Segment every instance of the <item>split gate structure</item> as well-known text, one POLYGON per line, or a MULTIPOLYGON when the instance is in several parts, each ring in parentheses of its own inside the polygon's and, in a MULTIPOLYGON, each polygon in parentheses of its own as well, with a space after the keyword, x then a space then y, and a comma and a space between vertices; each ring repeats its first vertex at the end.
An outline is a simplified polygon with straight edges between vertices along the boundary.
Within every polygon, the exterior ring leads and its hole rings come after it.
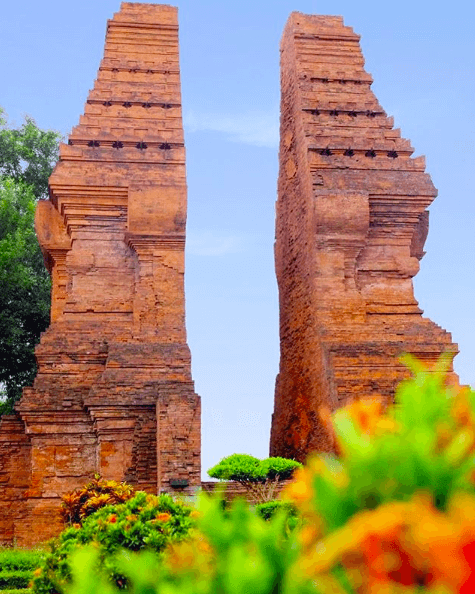
MULTIPOLYGON (((200 485, 200 398, 195 394, 185 330, 184 259, 186 213, 185 151, 182 126, 176 9, 170 6, 124 3, 108 25, 104 58, 81 120, 60 152, 60 159, 50 179, 50 199, 37 204, 36 230, 52 280, 51 324, 37 348, 38 374, 32 388, 26 388, 14 414, 2 417, 0 429, 0 542, 29 547, 60 532, 59 507, 61 494, 86 483, 95 472, 109 479, 125 480, 146 491, 191 491, 200 485)), ((282 42, 282 93, 279 195, 277 204, 275 257, 280 299, 281 364, 277 381, 270 453, 302 460, 313 450, 332 450, 332 441, 319 420, 318 411, 322 404, 334 409, 360 396, 377 395, 392 399, 396 384, 408 374, 396 357, 405 350, 431 363, 444 351, 458 352, 449 334, 422 316, 413 292, 412 277, 417 273, 428 228, 427 208, 437 194, 421 158, 411 158, 412 148, 388 118, 370 89, 371 77, 366 73, 357 35, 338 18, 291 14, 282 42)))
POLYGON ((14 415, 2 417, 0 435, 0 535, 2 543, 28 546, 57 534, 61 529, 58 512, 61 495, 87 482, 95 472, 108 479, 125 480, 148 492, 180 490, 187 493, 200 485, 200 401, 191 378, 191 360, 185 332, 184 266, 186 207, 185 151, 182 122, 178 48, 177 9, 169 6, 123 3, 120 10, 108 24, 104 57, 78 126, 73 129, 67 145, 61 145, 60 159, 50 179, 50 200, 39 202, 35 227, 53 283, 51 324, 36 350, 38 373, 33 387, 25 389, 14 415))
MULTIPOLYGON (((275 262, 279 289, 281 356, 271 433, 270 454, 303 460, 314 450, 332 450, 333 442, 319 418, 320 405, 335 409, 359 397, 377 395, 391 401, 397 384, 409 374, 397 356, 406 351, 431 364, 445 351, 458 352, 449 334, 423 315, 414 296, 412 278, 418 272, 428 228, 428 208, 437 193, 426 170, 424 157, 412 158, 413 149, 381 107, 371 89, 372 78, 365 70, 358 36, 337 17, 292 13, 286 26, 281 45, 281 125, 280 166, 276 220, 275 262)), ((452 371, 451 381, 458 381, 452 371)))

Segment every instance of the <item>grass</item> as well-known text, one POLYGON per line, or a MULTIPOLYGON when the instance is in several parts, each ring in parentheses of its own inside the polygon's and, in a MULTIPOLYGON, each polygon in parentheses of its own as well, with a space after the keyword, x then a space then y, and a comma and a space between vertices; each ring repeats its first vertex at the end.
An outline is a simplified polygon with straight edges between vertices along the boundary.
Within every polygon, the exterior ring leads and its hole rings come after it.
POLYGON ((38 550, 16 549, 5 548, 0 550, 0 590, 1 594, 27 594, 30 592, 29 585, 33 577, 33 573, 41 564, 45 551, 38 550))

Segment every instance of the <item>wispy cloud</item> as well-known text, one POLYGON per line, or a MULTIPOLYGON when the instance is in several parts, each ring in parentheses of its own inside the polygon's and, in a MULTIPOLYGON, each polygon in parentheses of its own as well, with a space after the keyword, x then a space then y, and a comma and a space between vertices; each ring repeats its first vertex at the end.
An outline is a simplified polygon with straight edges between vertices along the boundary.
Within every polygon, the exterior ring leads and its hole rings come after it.
POLYGON ((206 131, 212 131, 226 134, 231 141, 258 146, 273 148, 278 147, 279 133, 279 116, 277 108, 263 112, 252 112, 241 114, 230 115, 218 114, 209 114, 197 113, 190 111, 184 114, 184 124, 189 132, 206 131))
POLYGON ((236 235, 220 235, 210 231, 194 232, 192 231, 187 234, 186 247, 188 253, 192 255, 205 256, 219 256, 231 253, 237 253, 243 251, 243 239, 236 235))

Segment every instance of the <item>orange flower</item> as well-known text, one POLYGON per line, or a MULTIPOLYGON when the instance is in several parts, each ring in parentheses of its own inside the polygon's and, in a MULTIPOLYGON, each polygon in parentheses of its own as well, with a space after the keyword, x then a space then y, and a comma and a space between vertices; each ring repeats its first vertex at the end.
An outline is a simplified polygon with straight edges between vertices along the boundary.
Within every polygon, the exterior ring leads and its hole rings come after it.
POLYGON ((427 563, 411 554, 406 545, 406 534, 412 523, 423 516, 427 510, 432 511, 431 498, 424 494, 416 496, 411 502, 394 502, 381 506, 375 510, 359 512, 343 527, 324 538, 310 551, 302 557, 301 569, 312 578, 328 572, 339 563, 342 563, 349 573, 357 578, 358 582, 355 586, 362 587, 361 592, 379 592, 395 585, 411 585, 426 582, 432 577, 427 570, 427 563))
POLYGON ((168 513, 164 512, 165 513, 160 513, 156 516, 156 520, 160 522, 164 522, 168 521, 171 517, 172 516, 168 513))
POLYGON ((178 573, 188 573, 196 576, 196 580, 214 571, 214 553, 212 548, 202 534, 196 534, 194 538, 178 543, 173 543, 168 546, 164 562, 171 569, 174 574, 178 573))
POLYGON ((313 527, 311 532, 309 529, 303 539, 305 546, 309 546, 312 541, 314 542, 321 537, 324 531, 324 522, 320 514, 316 511, 315 502, 315 481, 317 477, 321 477, 327 482, 332 484, 338 488, 342 489, 346 488, 348 481, 348 477, 345 471, 335 460, 333 464, 328 463, 322 456, 317 455, 308 459, 306 466, 297 469, 291 482, 281 491, 280 498, 284 500, 289 500, 296 506, 308 525, 313 527), (313 536, 309 537, 312 531, 313 536))
POLYGON ((466 426, 474 426, 473 410, 469 398, 470 391, 467 387, 463 387, 458 390, 453 401, 451 413, 453 418, 459 425, 466 426))
POLYGON ((470 594, 475 591, 475 496, 468 494, 457 494, 450 503, 446 514, 441 512, 433 506, 430 494, 416 494, 410 502, 394 502, 383 505, 375 510, 359 512, 343 527, 323 539, 303 556, 300 567, 312 579, 328 572, 339 563, 343 564, 360 594, 397 591, 398 587, 426 586, 431 589, 442 588, 461 594, 470 594))
POLYGON ((111 523, 116 523, 117 521, 117 516, 115 514, 111 514, 108 518, 108 522, 111 523))
POLYGON ((435 585, 441 585, 450 587, 456 592, 467 594, 475 591, 475 496, 464 493, 459 493, 453 497, 448 507, 447 513, 443 514, 435 510, 428 516, 419 518, 412 532, 413 541, 421 551, 421 553, 430 563, 435 585))
POLYGON ((312 474, 309 467, 301 467, 295 471, 293 479, 291 483, 285 487, 281 493, 281 499, 289 499, 297 504, 297 505, 309 501, 312 497, 313 493, 313 489, 311 484, 312 474))
POLYGON ((332 414, 331 410, 328 406, 324 405, 318 408, 318 413, 321 421, 323 425, 327 432, 332 444, 334 452, 337 456, 341 456, 342 453, 335 430, 332 419, 332 414))
POLYGON ((308 523, 307 525, 303 526, 299 534, 300 541, 305 548, 308 548, 312 546, 321 538, 322 532, 319 526, 314 523, 308 523))
POLYGON ((404 535, 406 530, 406 526, 400 526, 391 534, 384 536, 372 533, 363 541, 361 548, 367 570, 368 585, 371 592, 375 585, 383 583, 396 583, 406 586, 428 584, 432 579, 432 574, 404 549, 404 535))
POLYGON ((384 412, 383 402, 381 398, 375 397, 368 397, 354 401, 343 409, 352 419, 361 432, 367 435, 374 435, 377 424, 381 419, 384 412))

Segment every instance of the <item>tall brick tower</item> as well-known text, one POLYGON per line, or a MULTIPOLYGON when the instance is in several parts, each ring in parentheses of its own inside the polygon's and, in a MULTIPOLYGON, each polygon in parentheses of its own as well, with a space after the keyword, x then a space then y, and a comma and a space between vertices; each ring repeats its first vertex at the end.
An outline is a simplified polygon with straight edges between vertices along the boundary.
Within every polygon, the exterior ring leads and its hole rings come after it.
POLYGON ((61 494, 83 484, 96 472, 107 478, 128 481, 147 492, 170 491, 176 486, 187 492, 200 484, 200 398, 195 394, 185 330, 184 263, 186 211, 185 151, 181 113, 177 9, 162 5, 123 3, 120 10, 108 24, 104 57, 78 126, 73 129, 67 145, 61 145, 60 159, 50 179, 50 200, 39 202, 35 227, 53 281, 51 323, 37 348, 38 374, 32 388, 26 388, 14 415, 2 418, 0 434, 0 534, 2 542, 28 545, 47 539, 59 531, 58 508, 61 494))
POLYGON ((335 409, 359 396, 378 395, 392 399, 397 383, 408 374, 396 357, 403 352, 410 352, 428 363, 436 360, 443 351, 458 352, 448 333, 423 316, 413 293, 412 277, 418 272, 428 228, 428 208, 437 193, 425 168, 424 157, 412 158, 413 149, 386 115, 371 90, 372 77, 365 71, 358 36, 338 17, 291 14, 281 42, 281 126, 280 167, 276 221, 275 263, 279 289, 281 356, 271 433, 270 453, 303 460, 311 450, 332 450, 332 441, 319 420, 318 409, 323 404, 335 409))

